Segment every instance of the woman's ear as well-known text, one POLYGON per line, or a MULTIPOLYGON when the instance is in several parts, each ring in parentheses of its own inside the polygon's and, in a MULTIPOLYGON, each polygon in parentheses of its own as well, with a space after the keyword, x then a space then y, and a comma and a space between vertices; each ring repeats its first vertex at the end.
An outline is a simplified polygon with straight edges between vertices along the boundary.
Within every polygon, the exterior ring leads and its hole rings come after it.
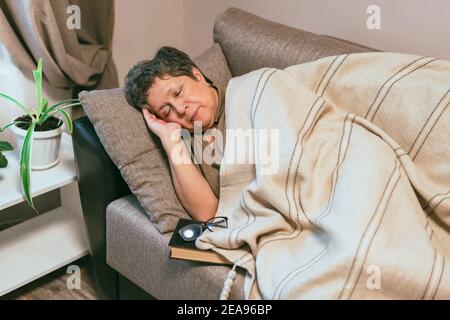
POLYGON ((199 69, 195 67, 192 67, 192 70, 193 74, 198 81, 202 82, 206 82, 206 79, 205 78, 199 69))

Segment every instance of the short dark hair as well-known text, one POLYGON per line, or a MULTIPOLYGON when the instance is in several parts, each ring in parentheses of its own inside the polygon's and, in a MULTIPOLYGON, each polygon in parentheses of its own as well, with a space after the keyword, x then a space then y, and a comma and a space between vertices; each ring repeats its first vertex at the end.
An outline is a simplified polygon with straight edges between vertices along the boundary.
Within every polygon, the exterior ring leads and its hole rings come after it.
MULTIPOLYGON (((193 73, 193 67, 199 69, 187 54, 175 48, 167 46, 164 46, 159 49, 152 60, 148 60, 140 61, 130 69, 125 79, 125 92, 128 103, 138 109, 143 108, 147 103, 147 92, 156 77, 161 78, 166 75, 175 77, 184 75, 196 80, 196 79, 193 73)), ((203 75, 208 83, 212 84, 212 81, 203 75)))

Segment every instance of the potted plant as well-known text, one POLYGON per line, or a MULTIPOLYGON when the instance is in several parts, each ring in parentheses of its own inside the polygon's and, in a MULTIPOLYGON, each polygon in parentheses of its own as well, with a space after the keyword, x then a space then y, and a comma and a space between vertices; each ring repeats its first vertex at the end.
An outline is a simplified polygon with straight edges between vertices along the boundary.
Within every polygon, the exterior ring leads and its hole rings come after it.
POLYGON ((50 106, 48 99, 42 96, 42 59, 39 59, 37 67, 33 72, 35 83, 36 98, 37 99, 35 108, 28 107, 14 98, 0 92, 0 97, 20 108, 25 114, 18 116, 3 129, 10 127, 16 135, 20 156, 20 174, 23 192, 26 200, 33 209, 38 213, 34 206, 30 192, 31 170, 40 170, 47 169, 55 165, 59 162, 59 151, 61 136, 64 129, 64 123, 61 118, 55 117, 59 113, 66 121, 69 134, 72 134, 72 122, 70 117, 64 109, 80 105, 79 99, 69 99, 62 101, 50 106))

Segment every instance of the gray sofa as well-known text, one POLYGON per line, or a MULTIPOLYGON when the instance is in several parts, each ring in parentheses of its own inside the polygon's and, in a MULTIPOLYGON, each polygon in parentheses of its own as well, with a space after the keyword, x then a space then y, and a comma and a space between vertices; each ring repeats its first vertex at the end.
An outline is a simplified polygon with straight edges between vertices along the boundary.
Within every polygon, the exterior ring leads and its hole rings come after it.
MULTIPOLYGON (((230 267, 170 259, 168 242, 173 232, 160 233, 145 213, 137 198, 127 187, 108 155, 102 148, 88 117, 74 121, 74 146, 81 197, 99 291, 107 298, 130 298, 183 299, 218 299, 225 279, 230 267), (100 183, 107 184, 99 187, 108 189, 98 198, 93 199, 92 190, 100 183), (93 178, 96 172, 102 172, 100 176, 93 178)), ((318 35, 272 22, 236 8, 230 8, 217 17, 213 29, 214 42, 221 47, 233 77, 264 67, 284 68, 288 66, 315 60, 322 57, 345 53, 371 51, 376 50, 346 41, 327 36, 318 35)), ((243 299, 243 272, 238 269, 238 275, 231 294, 230 299, 243 299)))

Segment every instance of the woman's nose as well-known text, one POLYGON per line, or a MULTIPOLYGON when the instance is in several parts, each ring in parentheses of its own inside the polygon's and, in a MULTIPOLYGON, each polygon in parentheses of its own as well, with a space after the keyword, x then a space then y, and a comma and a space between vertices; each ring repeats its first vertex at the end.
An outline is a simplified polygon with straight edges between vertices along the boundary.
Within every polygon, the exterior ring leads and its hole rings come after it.
POLYGON ((180 115, 184 115, 186 112, 188 108, 188 105, 186 105, 180 104, 176 106, 177 111, 180 115))

